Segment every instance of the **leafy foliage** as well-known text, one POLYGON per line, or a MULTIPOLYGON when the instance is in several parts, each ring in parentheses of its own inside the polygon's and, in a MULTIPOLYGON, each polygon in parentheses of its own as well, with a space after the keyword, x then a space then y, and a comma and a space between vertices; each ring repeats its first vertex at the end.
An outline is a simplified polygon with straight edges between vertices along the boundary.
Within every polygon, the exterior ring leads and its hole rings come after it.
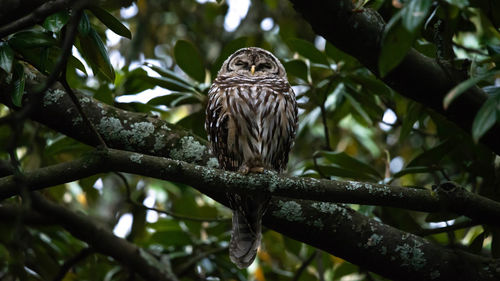
MULTIPOLYGON (((69 84, 104 103, 164 119, 204 137, 204 108, 210 83, 229 54, 242 47, 256 45, 273 51, 283 62, 300 104, 300 121, 298 135, 291 156, 288 173, 294 175, 343 180, 349 179, 428 188, 448 180, 457 182, 472 192, 500 201, 498 158, 478 142, 494 126, 500 124, 500 91, 498 86, 500 54, 500 8, 495 0, 460 0, 366 1, 389 21, 384 32, 378 66, 381 76, 387 75, 401 62, 412 47, 435 60, 448 59, 454 66, 472 60, 466 70, 472 76, 451 89, 443 103, 446 108, 469 87, 482 86, 488 97, 473 121, 472 132, 464 132, 421 104, 405 99, 378 79, 355 59, 313 33, 285 0, 253 1, 247 16, 235 32, 224 31, 224 17, 229 9, 227 1, 210 2, 185 0, 181 1, 139 1, 134 6, 138 11, 134 16, 97 7, 86 10, 78 25, 77 39, 74 45, 81 56, 69 58, 65 73, 69 84), (117 44, 107 44, 108 29, 123 37, 117 44), (118 51, 123 65, 114 63, 109 54, 118 51), (272 28, 265 31, 260 27, 265 19, 272 19, 272 28), (438 22, 444 22, 448 25, 442 31, 438 22), (93 75, 87 75, 86 65, 91 67, 93 75)), ((265 231, 256 267, 248 271, 235 269, 227 257, 230 211, 188 186, 126 174, 123 179, 109 172, 47 189, 43 194, 56 202, 83 212, 155 256, 170 258, 175 273, 183 280, 292 280, 300 266, 311 256, 316 257, 295 280, 337 280, 352 274, 366 280, 384 280, 351 263, 270 230, 265 231), (141 204, 168 211, 169 215, 141 208, 141 204), (131 218, 130 230, 120 233, 119 226, 131 218)), ((3 225, 0 234, 0 276, 6 280, 52 280, 64 263, 89 246, 57 226, 30 226, 19 221, 3 225)), ((26 62, 48 75, 52 72, 61 53, 61 46, 71 14, 64 9, 47 17, 40 24, 4 37, 0 43, 0 80, 11 85, 11 103, 22 108, 26 78, 21 62, 26 62)), ((0 123, 0 157, 8 160, 10 140, 14 140, 22 171, 74 159, 90 150, 88 146, 27 120, 17 139, 12 128, 0 123)), ((460 229, 429 235, 429 240, 445 245, 459 246, 494 257, 500 256, 500 230, 476 223, 460 229)), ((403 230, 439 227, 467 220, 452 214, 429 214, 378 207, 351 205, 358 211, 403 230)), ((91 252, 65 274, 64 280, 122 280, 134 278, 134 273, 110 258, 91 252)), ((6 106, 0 105, 1 117, 12 112, 6 106)))

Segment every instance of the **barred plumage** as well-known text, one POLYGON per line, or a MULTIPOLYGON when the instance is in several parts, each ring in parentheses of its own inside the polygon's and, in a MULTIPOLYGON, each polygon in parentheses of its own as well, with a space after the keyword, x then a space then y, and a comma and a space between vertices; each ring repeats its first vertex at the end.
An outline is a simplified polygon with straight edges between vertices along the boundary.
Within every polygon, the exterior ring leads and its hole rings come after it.
MULTIPOLYGON (((297 125, 297 106, 294 93, 287 79, 285 70, 281 63, 271 53, 259 48, 245 48, 237 51, 225 61, 211 87, 209 93, 209 99, 206 111, 206 119, 205 126, 214 153, 223 169, 245 173, 252 172, 261 172, 265 170, 283 171, 288 161, 288 155, 294 139, 297 125)), ((233 213, 233 227, 230 245, 230 259, 241 268, 249 266, 254 260, 261 237, 261 220, 267 206, 269 199, 264 196, 258 197, 251 197, 234 194, 228 194, 229 199, 233 213)))

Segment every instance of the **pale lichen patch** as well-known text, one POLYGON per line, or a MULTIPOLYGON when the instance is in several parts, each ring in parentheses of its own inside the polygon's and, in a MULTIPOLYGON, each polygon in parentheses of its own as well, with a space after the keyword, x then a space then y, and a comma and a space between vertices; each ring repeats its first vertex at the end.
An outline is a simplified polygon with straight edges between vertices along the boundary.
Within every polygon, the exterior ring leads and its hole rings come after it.
POLYGON ((210 168, 219 168, 219 163, 217 159, 218 158, 212 157, 207 161, 207 162, 206 166, 210 168))
POLYGON ((387 247, 386 246, 382 246, 380 249, 380 253, 383 255, 385 255, 387 252, 387 247))
POLYGON ((279 209, 274 211, 272 215, 279 217, 279 218, 283 218, 289 221, 304 221, 305 219, 306 218, 302 217, 303 214, 301 205, 294 201, 285 201, 279 200, 278 205, 279 209))
POLYGON ((312 206, 312 207, 323 213, 334 214, 340 214, 350 220, 352 217, 349 213, 346 208, 342 207, 337 204, 325 202, 317 202, 310 205, 312 206))
POLYGON ((321 231, 324 227, 324 225, 322 221, 320 220, 322 219, 315 219, 312 224, 314 226, 317 228, 321 229, 321 231))
POLYGON ((437 270, 435 270, 431 272, 430 275, 431 279, 435 279, 439 277, 440 276, 440 272, 437 270))
POLYGON ((162 133, 155 135, 154 151, 158 152, 165 148, 166 144, 166 138, 164 134, 162 133))
POLYGON ((403 267, 404 266, 409 266, 416 270, 423 268, 426 264, 426 260, 424 256, 424 253, 420 247, 422 246, 422 243, 415 241, 415 245, 411 246, 407 243, 402 245, 398 245, 394 251, 399 252, 403 267))
POLYGON ((131 125, 131 129, 127 134, 127 131, 124 131, 126 135, 130 135, 130 142, 136 144, 143 146, 145 143, 144 139, 148 137, 152 134, 153 134, 155 129, 153 124, 152 124, 148 122, 136 122, 138 123, 134 123, 131 125))
POLYGON ((106 134, 112 139, 118 139, 120 136, 120 132, 124 130, 124 129, 121 123, 120 119, 113 117, 103 117, 98 125, 98 129, 101 134, 106 134))
POLYGON ((170 128, 165 124, 163 124, 160 128, 164 130, 169 131, 172 129, 170 128))
POLYGON ((141 164, 142 160, 141 160, 143 156, 142 154, 134 153, 131 155, 130 155, 129 159, 133 162, 140 164, 141 164))
POLYGON ((365 249, 366 248, 370 247, 375 246, 380 243, 383 237, 384 236, 379 235, 374 233, 375 234, 372 234, 365 245, 365 249))
POLYGON ((193 136, 185 136, 180 139, 180 147, 171 150, 170 157, 174 159, 190 162, 200 161, 205 151, 206 147, 196 140, 195 140, 193 136))
POLYGON ((82 122, 83 120, 81 116, 78 116, 74 118, 73 117, 72 122, 73 126, 75 126, 82 122))
POLYGON ((89 103, 91 100, 87 97, 82 97, 81 99, 80 97, 80 102, 83 103, 89 103))
POLYGON ((53 104, 57 103, 61 97, 62 98, 65 94, 65 92, 59 89, 51 89, 46 92, 43 98, 43 106, 46 107, 53 104))

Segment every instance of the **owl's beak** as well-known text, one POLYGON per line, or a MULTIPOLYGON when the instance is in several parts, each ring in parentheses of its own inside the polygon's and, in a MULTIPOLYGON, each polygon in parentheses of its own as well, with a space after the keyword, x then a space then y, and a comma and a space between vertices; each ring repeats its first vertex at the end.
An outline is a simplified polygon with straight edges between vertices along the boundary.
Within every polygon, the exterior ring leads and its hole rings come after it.
POLYGON ((255 71, 255 65, 252 65, 250 71, 251 69, 251 74, 253 75, 255 71))

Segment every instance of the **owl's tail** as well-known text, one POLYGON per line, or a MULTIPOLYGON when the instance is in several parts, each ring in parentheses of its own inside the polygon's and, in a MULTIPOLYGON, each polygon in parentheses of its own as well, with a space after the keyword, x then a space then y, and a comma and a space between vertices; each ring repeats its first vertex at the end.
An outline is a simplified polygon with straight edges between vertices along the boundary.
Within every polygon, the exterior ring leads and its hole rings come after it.
POLYGON ((251 265, 255 259, 258 247, 259 247, 262 235, 262 218, 266 210, 269 200, 269 199, 261 200, 256 200, 256 198, 250 198, 237 195, 231 195, 230 198, 231 206, 233 210, 232 225, 232 231, 229 249, 229 255, 232 262, 236 264, 240 268, 245 268, 251 265))

